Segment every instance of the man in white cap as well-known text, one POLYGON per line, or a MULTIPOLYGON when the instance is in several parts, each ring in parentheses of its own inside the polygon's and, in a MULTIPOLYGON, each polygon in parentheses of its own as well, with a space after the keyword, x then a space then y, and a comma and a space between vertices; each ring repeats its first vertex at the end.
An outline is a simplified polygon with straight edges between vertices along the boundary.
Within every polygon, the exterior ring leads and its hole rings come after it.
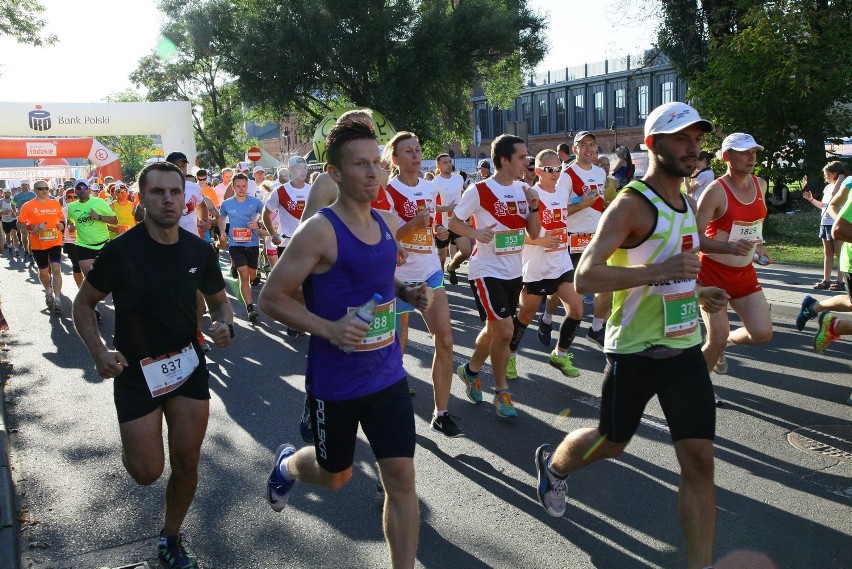
POLYGON ((264 167, 258 165, 252 170, 252 174, 254 185, 254 194, 249 194, 263 201, 267 198, 266 192, 261 188, 261 184, 265 181, 266 171, 264 167))
POLYGON ((604 213, 599 226, 580 261, 574 282, 579 293, 614 291, 613 312, 606 326, 604 350, 607 360, 598 427, 577 429, 567 435, 556 449, 546 444, 535 450, 539 501, 552 517, 564 516, 568 473, 603 459, 618 457, 627 446, 638 427, 648 401, 656 394, 669 426, 681 472, 679 491, 679 517, 686 540, 687 568, 698 569, 712 566, 716 513, 713 448, 715 413, 711 381, 702 355, 698 305, 710 312, 725 309, 728 295, 720 288, 697 286, 699 243, 717 251, 734 250, 734 244, 701 240, 692 199, 681 193, 682 178, 691 174, 705 135, 714 127, 685 103, 670 103, 654 109, 645 120, 645 142, 649 151, 649 167, 643 180, 629 183, 604 213))
MULTIPOLYGON (((24 204, 31 200, 36 198, 36 194, 31 188, 31 183, 29 179, 25 179, 20 181, 20 190, 11 198, 16 210, 20 211, 24 204)), ((21 232, 20 237, 23 248, 24 262, 31 264, 36 264, 30 248, 28 232, 21 232)))
POLYGON ((302 156, 294 156, 289 159, 287 169, 291 178, 289 182, 283 183, 270 193, 265 203, 263 214, 263 223, 272 237, 273 244, 277 247, 279 259, 298 225, 299 226, 311 186, 305 182, 308 171, 307 161, 302 156), (273 222, 277 212, 277 232, 273 222))
POLYGON ((747 255, 713 254, 701 254, 701 272, 697 278, 703 285, 723 288, 731 297, 730 306, 740 316, 743 326, 731 332, 727 311, 723 310, 712 314, 701 312, 708 332, 703 351, 708 368, 722 375, 728 371, 724 352, 727 345, 756 345, 768 342, 772 336, 772 323, 767 302, 760 286, 752 261, 755 252, 762 258, 769 258, 762 239, 762 225, 767 213, 765 198, 767 182, 753 175, 758 151, 763 149, 750 134, 734 133, 724 139, 721 151, 722 158, 727 164, 727 172, 704 189, 698 204, 698 223, 708 238, 724 242, 747 241, 752 245, 747 255))

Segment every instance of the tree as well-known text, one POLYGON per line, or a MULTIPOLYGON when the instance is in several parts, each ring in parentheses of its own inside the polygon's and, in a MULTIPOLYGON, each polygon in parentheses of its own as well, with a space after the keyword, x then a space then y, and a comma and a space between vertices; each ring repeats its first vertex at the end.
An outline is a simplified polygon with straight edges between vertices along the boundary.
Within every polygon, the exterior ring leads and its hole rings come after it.
POLYGON ((44 7, 35 0, 0 0, 0 35, 9 35, 20 43, 29 44, 37 47, 41 47, 54 44, 57 40, 56 35, 42 36, 42 29, 46 24, 46 20, 37 17, 45 11, 44 7))
POLYGON ((826 160, 824 142, 827 137, 846 134, 852 130, 852 52, 837 47, 842 45, 847 33, 845 23, 852 21, 852 4, 847 0, 786 0, 771 2, 747 0, 702 1, 673 0, 663 2, 664 23, 659 36, 659 46, 670 58, 678 73, 688 81, 690 94, 703 114, 715 122, 722 134, 738 131, 749 132, 767 149, 767 167, 777 167, 776 157, 794 163, 802 159, 804 172, 817 179, 826 160))
MULTIPOLYGON (((164 39, 158 49, 141 59, 137 68, 130 76, 135 85, 147 87, 149 101, 187 100, 191 103, 194 128, 200 163, 225 167, 243 159, 243 151, 248 146, 243 123, 253 117, 245 108, 239 87, 222 67, 222 56, 216 55, 212 39, 215 32, 210 21, 200 17, 170 19, 163 28, 164 39)), ((167 2, 163 2, 160 7, 169 14, 179 10, 167 2)), ((168 152, 180 149, 164 149, 168 152)), ((185 3, 180 3, 181 10, 185 3)))
MULTIPOLYGON (((123 180, 129 183, 133 181, 144 166, 145 161, 153 156, 156 149, 152 135, 123 135, 121 136, 101 136, 97 138, 101 143, 120 157, 121 161, 123 180)), ((107 97, 108 102, 140 102, 144 100, 143 96, 129 89, 107 97)))
POLYGON ((523 0, 244 0, 236 4, 230 0, 207 0, 188 4, 167 0, 160 5, 172 24, 204 21, 186 27, 196 43, 209 46, 208 52, 219 55, 222 68, 236 78, 241 98, 253 108, 270 116, 282 116, 293 112, 314 123, 330 111, 342 105, 368 106, 381 112, 400 129, 413 130, 426 142, 442 145, 471 137, 470 98, 472 86, 494 74, 495 66, 507 61, 520 71, 534 66, 544 56, 544 19, 531 11, 523 0))

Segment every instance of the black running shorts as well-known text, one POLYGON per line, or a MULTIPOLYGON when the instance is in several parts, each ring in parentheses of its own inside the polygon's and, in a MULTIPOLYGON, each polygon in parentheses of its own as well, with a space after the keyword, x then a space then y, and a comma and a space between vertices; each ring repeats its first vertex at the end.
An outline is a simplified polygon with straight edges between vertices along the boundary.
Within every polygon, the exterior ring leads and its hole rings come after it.
POLYGON ((560 285, 565 282, 569 283, 573 283, 574 277, 574 270, 572 269, 553 279, 546 279, 538 281, 523 283, 527 293, 531 295, 543 296, 555 294, 560 285))
POLYGON ((72 273, 81 273, 78 256, 77 248, 75 243, 67 242, 63 245, 63 249, 66 254, 71 262, 72 266, 72 273))
POLYGON ((253 246, 233 246, 229 247, 229 253, 232 261, 235 267, 238 268, 246 266, 250 269, 256 270, 258 266, 259 252, 259 247, 255 245, 253 246))
POLYGON ((456 239, 461 238, 462 236, 453 232, 454 231, 449 231, 448 239, 444 240, 438 239, 436 237, 436 246, 438 249, 442 249, 446 247, 451 243, 454 243, 456 239))
POLYGON ((599 430, 608 441, 615 443, 627 443, 638 428, 647 403, 656 394, 668 424, 673 441, 692 438, 714 440, 716 411, 713 390, 706 364, 699 344, 667 359, 655 359, 636 354, 606 354, 607 359, 601 404, 599 430))
POLYGON ((58 245, 56 246, 41 250, 32 250, 32 254, 36 262, 37 266, 40 270, 44 270, 48 268, 51 263, 57 264, 61 262, 62 246, 58 245))
POLYGON ((353 463, 359 423, 377 460, 402 457, 413 458, 415 447, 415 436, 414 413, 407 378, 403 378, 398 382, 374 394, 341 401, 324 401, 308 396, 311 413, 317 461, 322 468, 331 473, 341 472, 351 467, 353 463))
POLYGON ((490 277, 485 277, 469 281, 476 303, 479 314, 482 321, 502 319, 512 317, 515 313, 519 303, 519 296, 523 286, 522 277, 507 280, 490 277))

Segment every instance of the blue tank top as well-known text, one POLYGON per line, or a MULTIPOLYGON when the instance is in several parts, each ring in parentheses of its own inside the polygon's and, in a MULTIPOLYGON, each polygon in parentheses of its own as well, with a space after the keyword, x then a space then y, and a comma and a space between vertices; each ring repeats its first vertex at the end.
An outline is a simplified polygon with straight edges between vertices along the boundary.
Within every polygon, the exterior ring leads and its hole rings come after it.
POLYGON ((317 399, 333 401, 345 400, 376 393, 403 379, 405 375, 398 338, 395 333, 395 299, 394 276, 396 269, 397 251, 396 242, 390 230, 375 209, 371 213, 378 223, 383 236, 376 245, 368 245, 355 236, 330 207, 318 211, 327 218, 334 228, 337 246, 337 257, 333 266, 325 273, 310 275, 302 285, 307 309, 320 317, 334 321, 369 301, 374 293, 378 293, 382 298, 376 317, 364 344, 347 354, 324 338, 311 335, 308 352, 306 378, 306 390, 317 399))

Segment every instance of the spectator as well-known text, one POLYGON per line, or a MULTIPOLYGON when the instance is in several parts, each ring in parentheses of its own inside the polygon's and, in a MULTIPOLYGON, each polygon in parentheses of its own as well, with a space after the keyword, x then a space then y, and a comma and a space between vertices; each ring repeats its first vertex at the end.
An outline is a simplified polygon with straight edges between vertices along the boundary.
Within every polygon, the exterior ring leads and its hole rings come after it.
POLYGON ((616 153, 618 160, 614 166, 611 174, 618 182, 618 187, 621 188, 634 178, 635 169, 629 150, 623 146, 616 147, 616 153))
POLYGON ((571 146, 567 143, 560 143, 557 147, 557 154, 560 160, 565 166, 569 165, 572 159, 571 150, 571 146))
POLYGON ((704 190, 716 177, 713 171, 710 167, 710 163, 712 158, 712 153, 705 151, 701 151, 696 162, 695 169, 692 176, 686 180, 686 193, 691 196, 697 201, 704 190))
MULTIPOLYGON (((843 242, 832 238, 832 227, 834 220, 829 213, 828 206, 835 194, 839 192, 847 173, 845 165, 839 161, 834 161, 827 164, 823 169, 824 178, 826 183, 821 200, 815 199, 811 191, 805 190, 802 195, 804 200, 822 210, 819 234, 823 244, 824 255, 823 266, 823 279, 814 285, 813 289, 832 290, 837 291, 844 290, 843 278, 839 267, 835 282, 831 284, 831 275, 834 265, 834 256, 841 254, 843 242)), ((808 188, 808 181, 806 176, 802 186, 808 188)))
POLYGON ((770 213, 785 213, 790 210, 791 203, 788 186, 783 181, 782 177, 776 177, 773 181, 773 187, 771 195, 767 198, 767 203, 770 213))

